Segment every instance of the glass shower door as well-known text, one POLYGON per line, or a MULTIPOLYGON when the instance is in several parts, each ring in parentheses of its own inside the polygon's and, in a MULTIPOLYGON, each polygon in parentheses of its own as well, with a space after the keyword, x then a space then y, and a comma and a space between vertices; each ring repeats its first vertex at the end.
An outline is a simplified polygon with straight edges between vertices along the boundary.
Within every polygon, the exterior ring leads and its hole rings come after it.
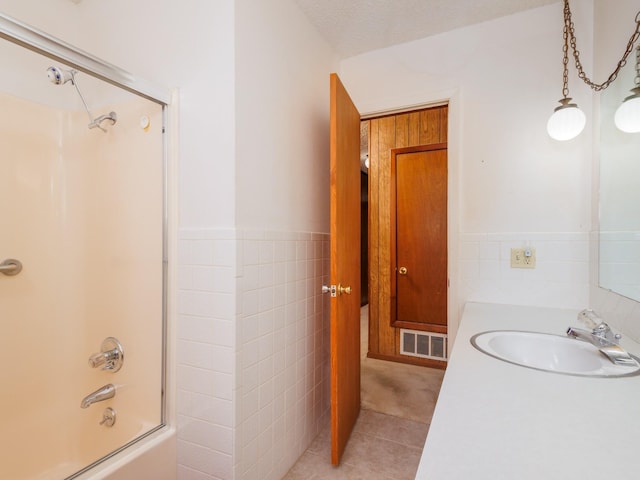
POLYGON ((94 464, 163 425, 165 280, 164 106, 0 38, 3 74, 0 78, 0 282, 0 412, 0 479, 69 479, 94 464), (14 260, 22 264, 21 272, 11 266, 14 260))

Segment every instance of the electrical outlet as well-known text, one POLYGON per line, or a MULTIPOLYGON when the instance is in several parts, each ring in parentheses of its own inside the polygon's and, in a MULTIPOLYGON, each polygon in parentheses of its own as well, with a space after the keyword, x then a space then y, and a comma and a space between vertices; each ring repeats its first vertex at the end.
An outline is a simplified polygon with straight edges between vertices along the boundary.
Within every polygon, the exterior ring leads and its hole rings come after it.
POLYGON ((535 268, 536 260, 535 253, 535 249, 531 247, 524 247, 520 248, 511 248, 511 268, 535 268))

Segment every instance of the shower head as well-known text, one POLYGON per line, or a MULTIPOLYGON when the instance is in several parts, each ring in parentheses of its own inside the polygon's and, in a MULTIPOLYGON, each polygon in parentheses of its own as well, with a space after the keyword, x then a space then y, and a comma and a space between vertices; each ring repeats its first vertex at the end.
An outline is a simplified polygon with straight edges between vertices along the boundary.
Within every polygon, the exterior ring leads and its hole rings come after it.
POLYGON ((117 122, 117 114, 113 111, 108 114, 93 118, 86 102, 75 79, 75 75, 77 71, 72 69, 68 70, 64 70, 54 66, 52 66, 47 69, 47 76, 49 80, 56 85, 62 85, 70 82, 75 88, 80 98, 89 117, 88 129, 98 128, 104 132, 108 131, 100 125, 107 120, 113 125, 117 122))
POLYGON ((54 66, 52 66, 47 69, 47 76, 49 81, 57 85, 61 85, 71 81, 72 85, 74 82, 74 76, 76 72, 75 70, 64 70, 54 66))

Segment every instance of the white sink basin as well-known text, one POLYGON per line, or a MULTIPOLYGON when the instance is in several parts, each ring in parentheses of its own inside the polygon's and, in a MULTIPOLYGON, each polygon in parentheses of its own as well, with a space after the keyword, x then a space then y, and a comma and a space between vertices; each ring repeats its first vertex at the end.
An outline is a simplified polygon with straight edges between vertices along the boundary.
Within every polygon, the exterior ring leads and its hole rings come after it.
POLYGON ((503 330, 496 330, 479 333, 471 338, 472 345, 482 352, 497 359, 520 366, 555 373, 580 376, 607 377, 618 377, 631 376, 640 374, 640 359, 632 355, 636 362, 635 366, 615 365, 594 346, 586 342, 564 336, 534 332, 503 330))

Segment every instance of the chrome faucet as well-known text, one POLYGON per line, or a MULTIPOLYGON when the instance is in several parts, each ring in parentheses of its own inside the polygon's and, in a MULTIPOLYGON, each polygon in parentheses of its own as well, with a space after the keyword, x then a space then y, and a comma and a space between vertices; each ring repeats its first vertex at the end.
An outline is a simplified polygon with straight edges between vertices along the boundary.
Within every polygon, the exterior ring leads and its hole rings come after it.
POLYGON ((81 408, 86 409, 94 403, 100 402, 114 397, 116 392, 116 387, 112 384, 108 384, 104 386, 86 396, 81 402, 81 408))
POLYGON ((569 337, 584 341, 592 344, 613 363, 617 365, 630 366, 636 366, 637 362, 618 344, 621 334, 614 334, 610 327, 606 323, 601 321, 591 331, 570 327, 568 328, 566 333, 569 337))
POLYGON ((617 345, 621 335, 618 334, 614 335, 610 327, 605 322, 601 322, 590 331, 571 327, 568 328, 566 332, 568 336, 591 343, 595 346, 598 347, 613 345, 617 345))

